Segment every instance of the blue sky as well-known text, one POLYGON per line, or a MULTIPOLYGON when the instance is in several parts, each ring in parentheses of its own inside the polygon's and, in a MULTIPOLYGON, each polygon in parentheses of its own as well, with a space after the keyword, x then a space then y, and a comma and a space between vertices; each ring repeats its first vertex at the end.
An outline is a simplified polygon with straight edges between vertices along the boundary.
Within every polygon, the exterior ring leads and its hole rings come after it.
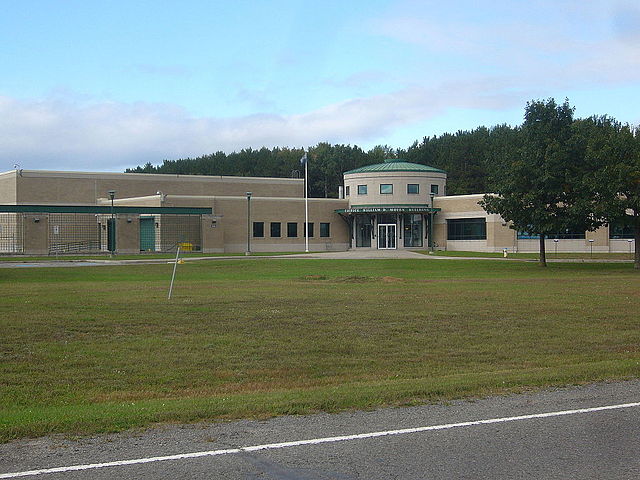
POLYGON ((521 124, 526 101, 551 97, 561 101, 567 96, 579 117, 605 113, 632 125, 640 124, 640 7, 636 1, 421 1, 360 0, 344 1, 127 1, 2 1, 0 15, 0 172, 17 165, 27 169, 118 171, 141 164, 220 151, 279 146, 304 147, 324 142, 355 144, 367 149, 381 143, 404 148, 422 137, 499 124, 521 124))

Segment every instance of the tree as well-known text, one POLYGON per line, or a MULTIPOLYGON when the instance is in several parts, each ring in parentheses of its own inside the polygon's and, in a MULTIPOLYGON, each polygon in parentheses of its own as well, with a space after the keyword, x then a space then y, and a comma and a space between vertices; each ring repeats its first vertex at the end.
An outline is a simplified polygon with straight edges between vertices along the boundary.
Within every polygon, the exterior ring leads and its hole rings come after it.
POLYGON ((593 204, 592 191, 582 189, 587 166, 576 150, 572 148, 573 109, 566 100, 559 106, 552 98, 545 101, 528 101, 525 111, 525 120, 521 128, 521 144, 504 152, 508 157, 495 164, 492 178, 495 194, 487 194, 480 203, 487 212, 501 215, 503 219, 512 223, 512 228, 539 236, 540 265, 546 266, 545 239, 551 235, 567 231, 575 232, 595 229, 603 224, 603 220, 593 215, 593 204))
POLYGON ((640 131, 606 116, 583 119, 576 126, 583 144, 585 162, 592 166, 591 171, 584 178, 582 186, 583 190, 590 191, 594 199, 594 215, 609 224, 610 228, 617 226, 632 230, 635 244, 634 268, 640 270, 640 131))

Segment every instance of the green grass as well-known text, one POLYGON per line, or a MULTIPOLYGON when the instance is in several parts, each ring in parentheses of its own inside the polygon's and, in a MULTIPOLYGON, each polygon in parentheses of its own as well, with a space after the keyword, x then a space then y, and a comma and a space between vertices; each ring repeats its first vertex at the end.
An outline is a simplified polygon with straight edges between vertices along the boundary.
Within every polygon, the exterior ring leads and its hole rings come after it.
POLYGON ((0 269, 0 440, 54 433, 90 433, 121 430, 159 422, 211 420, 409 404, 514 391, 547 386, 636 377, 640 375, 640 275, 628 264, 551 264, 545 269, 528 262, 377 260, 305 260, 282 258, 251 261, 188 262, 179 267, 172 301, 166 299, 172 265, 156 265, 90 268, 0 269))
MULTIPOLYGON (((560 252, 556 254, 552 251, 546 251, 546 256, 547 260, 562 259, 566 259, 623 260, 633 261, 633 254, 625 253, 594 253, 560 252)), ((436 251, 432 254, 425 250, 416 250, 417 253, 428 255, 455 257, 495 258, 503 258, 503 252, 483 252, 461 251, 436 251)), ((539 253, 515 253, 508 251, 508 258, 525 259, 539 259, 539 253)))
MULTIPOLYGON (((21 262, 26 263, 48 261, 82 261, 101 260, 105 261, 114 260, 133 260, 156 259, 166 259, 175 258, 176 252, 172 253, 151 253, 129 254, 117 254, 112 257, 108 253, 97 255, 61 255, 39 256, 9 255, 0 255, 0 262, 21 262)), ((184 258, 217 257, 224 257, 245 256, 245 253, 212 253, 190 252, 182 252, 179 257, 184 258)), ((252 252, 250 256, 275 256, 299 254, 303 252, 252 252)))

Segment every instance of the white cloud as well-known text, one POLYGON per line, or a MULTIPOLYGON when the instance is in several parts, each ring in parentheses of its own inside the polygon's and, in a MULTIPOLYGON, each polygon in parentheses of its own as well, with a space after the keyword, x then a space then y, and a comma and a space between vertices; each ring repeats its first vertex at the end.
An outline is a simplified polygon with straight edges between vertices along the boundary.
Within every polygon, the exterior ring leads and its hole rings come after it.
POLYGON ((69 99, 29 101, 0 96, 0 170, 9 170, 15 162, 28 169, 101 170, 120 170, 149 162, 158 163, 165 159, 201 155, 221 150, 228 152, 248 147, 299 146, 313 145, 321 141, 348 143, 359 143, 377 139, 403 126, 434 117, 448 108, 500 109, 521 103, 519 96, 500 93, 497 82, 488 80, 484 82, 451 84, 432 89, 415 87, 402 89, 389 94, 353 99, 307 112, 291 115, 261 114, 230 118, 196 118, 180 107, 164 104, 103 102, 99 103, 75 102, 69 99))
POLYGON ((510 2, 495 2, 482 9, 483 18, 477 18, 479 10, 455 3, 434 5, 429 2, 406 1, 395 5, 392 10, 371 21, 371 31, 392 40, 412 46, 416 51, 416 64, 424 64, 425 77, 432 78, 435 74, 440 82, 447 81, 447 74, 458 76, 464 71, 468 78, 481 76, 489 72, 523 88, 553 89, 602 87, 640 81, 640 10, 637 5, 611 2, 578 3, 570 1, 510 2), (440 65, 442 73, 432 68, 433 63, 440 65))

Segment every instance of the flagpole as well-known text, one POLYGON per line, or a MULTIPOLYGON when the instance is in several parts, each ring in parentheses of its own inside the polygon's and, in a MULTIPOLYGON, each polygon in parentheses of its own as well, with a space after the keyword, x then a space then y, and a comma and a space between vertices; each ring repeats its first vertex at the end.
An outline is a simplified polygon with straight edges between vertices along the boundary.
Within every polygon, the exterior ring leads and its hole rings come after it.
POLYGON ((309 251, 309 234, 308 211, 308 160, 306 152, 304 156, 305 162, 305 174, 304 178, 305 178, 304 182, 305 194, 305 252, 308 253, 309 251))

